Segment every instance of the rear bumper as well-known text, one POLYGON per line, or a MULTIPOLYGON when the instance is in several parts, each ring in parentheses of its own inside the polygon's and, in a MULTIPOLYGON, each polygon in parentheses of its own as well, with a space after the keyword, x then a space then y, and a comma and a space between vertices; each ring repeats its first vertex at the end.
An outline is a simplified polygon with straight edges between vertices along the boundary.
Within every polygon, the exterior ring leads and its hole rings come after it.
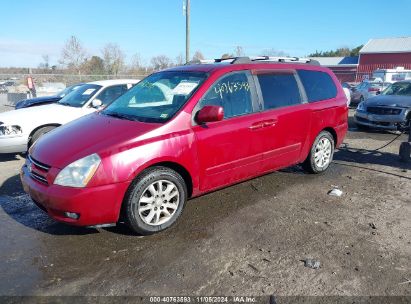
POLYGON ((384 115, 372 114, 365 112, 360 111, 356 111, 354 118, 355 122, 358 124, 373 128, 388 130, 398 130, 400 125, 406 123, 406 115, 404 111, 398 115, 384 115))
POLYGON ((19 137, 0 138, 0 154, 5 153, 17 153, 26 152, 27 150, 27 144, 28 140, 27 137, 23 136, 19 136, 19 137))
POLYGON ((91 226, 116 223, 119 218, 120 210, 122 201, 129 184, 129 182, 120 183, 88 188, 76 188, 64 187, 56 185, 46 185, 34 180, 30 176, 25 164, 21 170, 20 176, 23 186, 25 192, 29 194, 33 201, 52 218, 58 221, 77 226, 91 226), (65 214, 65 212, 75 213, 79 215, 78 219, 69 218, 65 214))

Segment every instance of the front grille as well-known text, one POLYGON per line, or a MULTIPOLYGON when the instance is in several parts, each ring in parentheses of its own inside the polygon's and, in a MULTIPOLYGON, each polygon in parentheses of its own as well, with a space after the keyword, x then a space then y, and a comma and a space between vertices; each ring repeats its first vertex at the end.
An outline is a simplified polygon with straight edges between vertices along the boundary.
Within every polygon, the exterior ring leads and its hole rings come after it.
POLYGON ((398 115, 400 114, 402 110, 397 108, 381 107, 367 107, 367 112, 372 114, 383 115, 398 115))
POLYGON ((43 184, 48 185, 47 176, 47 174, 51 166, 47 165, 36 160, 29 155, 28 158, 28 162, 27 164, 31 178, 43 184))

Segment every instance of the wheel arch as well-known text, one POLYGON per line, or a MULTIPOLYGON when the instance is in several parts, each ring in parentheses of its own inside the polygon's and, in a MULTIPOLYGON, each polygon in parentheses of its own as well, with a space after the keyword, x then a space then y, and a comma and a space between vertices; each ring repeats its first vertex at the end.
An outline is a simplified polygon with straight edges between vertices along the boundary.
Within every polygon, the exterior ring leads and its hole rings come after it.
POLYGON ((324 131, 326 131, 330 133, 333 137, 334 141, 334 148, 336 148, 337 147, 338 137, 337 133, 334 128, 330 127, 325 127, 327 128, 322 129, 317 135, 324 131))
POLYGON ((28 148, 31 144, 31 141, 32 137, 36 131, 37 131, 42 128, 47 127, 57 127, 61 126, 61 124, 55 123, 48 123, 50 124, 46 124, 38 126, 31 131, 28 138, 28 148))

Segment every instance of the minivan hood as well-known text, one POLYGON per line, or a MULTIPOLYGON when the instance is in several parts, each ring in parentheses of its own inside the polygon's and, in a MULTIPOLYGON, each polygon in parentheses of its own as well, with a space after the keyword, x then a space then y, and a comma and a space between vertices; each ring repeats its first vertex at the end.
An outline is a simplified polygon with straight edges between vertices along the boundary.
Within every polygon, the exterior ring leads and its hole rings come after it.
POLYGON ((116 149, 122 146, 129 141, 134 141, 139 137, 161 126, 163 124, 153 123, 145 123, 120 119, 107 116, 100 113, 92 113, 69 123, 54 130, 48 133, 39 139, 30 151, 33 158, 45 164, 61 169, 73 162, 84 157, 94 153, 102 154, 109 153, 116 153, 116 149))
POLYGON ((386 95, 377 95, 377 96, 370 98, 369 99, 365 101, 366 106, 384 106, 405 107, 411 107, 411 96, 386 95))

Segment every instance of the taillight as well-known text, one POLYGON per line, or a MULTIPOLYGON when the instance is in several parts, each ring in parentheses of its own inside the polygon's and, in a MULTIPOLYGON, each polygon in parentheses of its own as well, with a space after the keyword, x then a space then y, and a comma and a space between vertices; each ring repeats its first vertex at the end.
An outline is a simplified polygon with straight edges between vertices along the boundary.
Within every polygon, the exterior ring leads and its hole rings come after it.
POLYGON ((376 92, 381 90, 379 88, 371 87, 369 89, 368 87, 368 92, 376 92))

